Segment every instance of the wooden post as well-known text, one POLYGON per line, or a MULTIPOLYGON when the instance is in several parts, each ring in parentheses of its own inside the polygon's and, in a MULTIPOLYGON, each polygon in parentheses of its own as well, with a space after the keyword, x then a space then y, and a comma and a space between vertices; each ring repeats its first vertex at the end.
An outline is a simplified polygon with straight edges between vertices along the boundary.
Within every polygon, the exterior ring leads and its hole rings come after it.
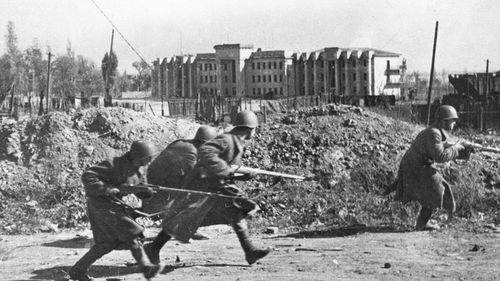
POLYGON ((48 63, 47 78, 47 82, 46 99, 46 113, 50 112, 49 111, 50 87, 50 71, 51 57, 52 55, 49 51, 48 56, 48 63))
POLYGON ((435 33, 434 42, 432 59, 430 77, 429 86, 427 104, 428 104, 427 127, 430 123, 431 101, 432 87, 433 78, 434 70, 434 64, 435 58, 436 46, 438 30, 438 21, 436 21, 435 33))
POLYGON ((484 125, 484 111, 483 106, 480 106, 480 117, 479 115, 480 120, 479 124, 480 128, 479 128, 481 133, 482 131, 483 133, 484 125))

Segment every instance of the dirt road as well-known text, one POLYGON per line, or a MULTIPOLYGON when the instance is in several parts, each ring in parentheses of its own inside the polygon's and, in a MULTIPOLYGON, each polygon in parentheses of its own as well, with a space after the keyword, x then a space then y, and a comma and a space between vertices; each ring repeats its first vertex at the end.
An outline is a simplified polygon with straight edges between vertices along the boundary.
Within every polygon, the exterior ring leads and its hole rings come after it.
MULTIPOLYGON (((171 240, 162 251, 160 256, 168 266, 155 280, 341 280, 497 280, 500 275, 500 234, 484 229, 479 234, 456 229, 446 229, 439 232, 394 232, 389 229, 376 228, 352 229, 335 229, 324 231, 293 233, 286 235, 252 235, 257 245, 274 247, 272 254, 251 266, 247 265, 235 234, 224 225, 202 229, 213 239, 183 244, 171 240)), ((31 236, 2 236, 0 243, 0 280, 65 280, 67 271, 88 249, 92 243, 91 239, 79 236, 74 231, 60 234, 39 234, 31 236)), ((144 280, 128 251, 115 251, 101 259, 92 267, 90 275, 99 280, 144 280)), ((150 229, 145 233, 148 238, 154 237, 156 229, 150 229)))

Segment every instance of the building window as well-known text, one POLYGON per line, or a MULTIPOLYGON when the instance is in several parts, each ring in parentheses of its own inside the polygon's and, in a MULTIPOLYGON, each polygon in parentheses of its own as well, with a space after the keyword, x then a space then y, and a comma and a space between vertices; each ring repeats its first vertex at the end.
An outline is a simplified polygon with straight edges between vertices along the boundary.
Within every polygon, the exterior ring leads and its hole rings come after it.
POLYGON ((200 83, 203 83, 203 76, 200 76, 200 83))
POLYGON ((354 59, 353 63, 353 67, 356 67, 356 61, 354 59))
POLYGON ((277 75, 274 75, 274 82, 277 82, 277 75))
POLYGON ((203 64, 198 65, 200 66, 200 71, 203 71, 203 64))
POLYGON ((356 81, 356 73, 354 73, 353 76, 353 81, 356 81))
POLYGON ((265 75, 261 76, 263 77, 263 82, 266 82, 266 76, 265 75))
POLYGON ((283 62, 279 62, 279 69, 282 69, 283 67, 283 62))
POLYGON ((275 62, 272 64, 274 65, 274 69, 277 69, 277 63, 275 62))
POLYGON ((224 70, 227 71, 227 63, 225 63, 224 66, 224 70))
POLYGON ((280 82, 283 82, 283 75, 278 76, 281 78, 279 78, 280 82))
POLYGON ((271 82, 272 82, 272 76, 270 75, 268 75, 268 81, 271 82))
POLYGON ((254 88, 252 88, 252 95, 255 96, 256 94, 256 89, 254 88))
POLYGON ((364 63, 364 67, 367 67, 367 60, 365 58, 364 63))
POLYGON ((217 76, 214 76, 215 79, 214 80, 215 83, 217 83, 217 76))
POLYGON ((324 93, 325 92, 325 88, 323 87, 321 87, 321 92, 324 93))
POLYGON ((283 88, 280 88, 280 95, 283 95, 283 88))
POLYGON ((268 68, 271 69, 272 67, 271 68, 272 64, 271 62, 268 62, 268 68))
POLYGON ((208 83, 208 76, 205 76, 205 83, 208 83))
POLYGON ((364 81, 367 81, 367 73, 365 73, 363 74, 364 78, 364 81))
POLYGON ((352 92, 357 93, 357 89, 354 85, 353 90, 354 91, 352 92))
POLYGON ((252 82, 255 83, 255 76, 252 76, 252 82))
POLYGON ((324 74, 321 74, 321 82, 324 82, 325 81, 325 77, 324 74))
POLYGON ((228 96, 229 96, 229 92, 227 88, 225 90, 225 95, 228 96))
POLYGON ((214 77, 210 76, 210 83, 213 83, 213 78, 214 77))
POLYGON ((257 90, 258 92, 259 97, 261 94, 261 89, 259 87, 257 90))
POLYGON ((258 82, 261 82, 261 76, 259 75, 256 77, 258 78, 258 82))
POLYGON ((274 94, 278 94, 278 92, 277 88, 274 88, 274 94))
POLYGON ((262 64, 262 69, 266 69, 266 64, 264 61, 262 64))
POLYGON ((212 64, 209 64, 209 69, 211 72, 212 68, 212 64))
POLYGON ((229 82, 228 81, 228 76, 226 74, 225 79, 225 83, 229 82))
POLYGON ((260 69, 260 62, 258 62, 257 65, 257 69, 260 69))
POLYGON ((256 63, 252 62, 252 69, 255 69, 255 64, 256 63))

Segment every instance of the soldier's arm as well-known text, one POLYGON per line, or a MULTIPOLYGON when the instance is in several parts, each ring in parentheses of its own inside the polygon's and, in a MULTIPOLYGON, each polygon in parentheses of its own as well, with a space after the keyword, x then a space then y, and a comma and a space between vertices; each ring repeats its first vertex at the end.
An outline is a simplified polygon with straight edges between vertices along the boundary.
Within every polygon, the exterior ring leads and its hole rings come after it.
POLYGON ((431 136, 427 145, 430 147, 432 158, 438 163, 444 163, 456 159, 459 155, 459 147, 455 146, 445 146, 445 144, 441 138, 441 133, 437 130, 431 130, 431 136))
POLYGON ((114 192, 111 190, 115 187, 106 183, 106 178, 110 173, 111 175, 112 165, 110 162, 105 161, 96 166, 94 166, 86 170, 82 175, 82 181, 84 185, 85 190, 88 197, 102 196, 110 195, 114 192))
POLYGON ((228 140, 225 138, 217 138, 213 140, 208 142, 201 146, 198 150, 198 155, 200 163, 205 169, 209 177, 226 178, 230 176, 232 172, 232 170, 228 163, 223 159, 219 157, 229 146, 228 140))

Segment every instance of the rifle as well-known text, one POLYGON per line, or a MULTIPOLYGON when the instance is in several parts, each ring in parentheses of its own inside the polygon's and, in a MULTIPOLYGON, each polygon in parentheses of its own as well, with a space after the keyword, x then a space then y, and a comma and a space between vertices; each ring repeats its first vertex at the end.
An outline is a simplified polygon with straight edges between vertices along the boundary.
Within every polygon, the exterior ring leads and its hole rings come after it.
MULTIPOLYGON (((489 147, 485 147, 479 144, 468 142, 464 143, 462 143, 466 149, 473 150, 475 150, 487 152, 500 153, 500 148, 489 147)), ((445 147, 449 147, 455 145, 456 143, 445 142, 445 147)))
POLYGON ((174 193, 181 194, 195 194, 202 195, 214 198, 220 198, 233 199, 240 196, 225 195, 221 194, 201 191, 196 191, 192 190, 184 189, 173 188, 150 184, 146 184, 142 183, 144 184, 134 185, 135 186, 129 185, 122 185, 117 187, 122 194, 128 194, 149 193, 152 191, 153 194, 160 193, 165 193, 170 194, 174 193))
POLYGON ((236 169, 235 176, 240 176, 244 174, 248 174, 253 173, 259 175, 259 174, 264 175, 275 176, 283 178, 287 178, 292 179, 299 181, 306 180, 310 180, 313 178, 294 175, 275 172, 263 170, 261 169, 253 168, 241 166, 232 165, 231 167, 236 169))

